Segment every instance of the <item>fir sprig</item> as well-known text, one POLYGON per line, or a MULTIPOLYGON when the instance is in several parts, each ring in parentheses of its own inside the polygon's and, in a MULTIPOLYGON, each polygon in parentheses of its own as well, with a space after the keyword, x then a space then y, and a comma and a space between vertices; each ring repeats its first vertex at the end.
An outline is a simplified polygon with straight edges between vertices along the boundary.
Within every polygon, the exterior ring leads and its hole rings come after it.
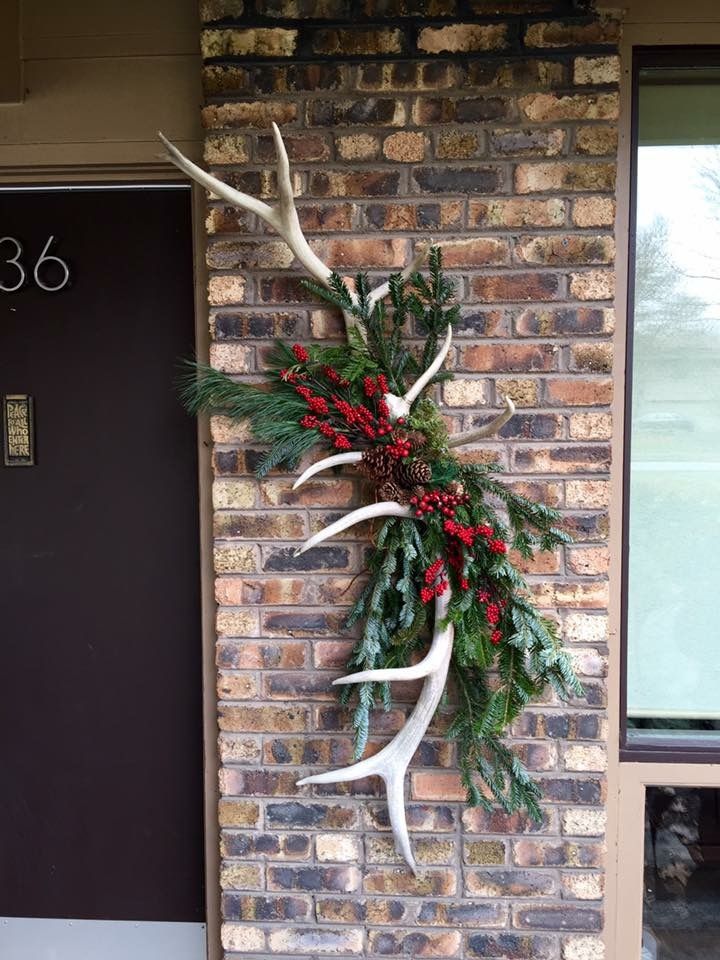
MULTIPOLYGON (((407 280, 397 273, 389 278, 389 304, 372 302, 367 275, 356 276, 353 293, 340 275, 332 274, 325 289, 310 281, 305 285, 315 294, 353 319, 345 346, 275 344, 268 356, 268 380, 260 385, 244 383, 211 368, 194 364, 185 369, 182 397, 190 412, 210 411, 248 422, 255 439, 269 447, 257 470, 261 476, 278 466, 293 467, 308 450, 324 441, 334 449, 365 449, 378 456, 383 482, 404 483, 405 456, 425 462, 423 481, 436 498, 432 513, 415 495, 416 519, 387 519, 378 529, 368 563, 368 579, 349 616, 348 624, 362 623, 363 630, 349 661, 350 672, 406 666, 426 641, 436 584, 428 570, 438 559, 452 594, 447 615, 455 634, 451 665, 457 696, 448 735, 457 742, 460 773, 470 803, 512 812, 522 809, 540 819, 540 791, 517 753, 502 740, 526 707, 550 685, 561 698, 583 693, 551 619, 541 616, 531 601, 529 588, 510 551, 527 560, 539 551, 553 550, 569 541, 556 510, 519 494, 498 477, 498 465, 462 463, 448 445, 447 427, 430 395, 417 399, 401 432, 389 423, 385 392, 403 395, 408 381, 429 367, 447 330, 460 319, 453 283, 443 273, 441 251, 436 247, 429 252, 427 276, 417 273, 407 280), (405 336, 411 326, 425 341, 420 353, 405 344, 405 336), (452 495, 453 510, 443 506, 442 491, 463 491, 452 495)), ((352 702, 356 757, 367 746, 372 709, 391 705, 391 688, 384 682, 342 687, 341 701, 352 702)), ((412 500, 409 493, 391 484, 391 494, 412 500)))

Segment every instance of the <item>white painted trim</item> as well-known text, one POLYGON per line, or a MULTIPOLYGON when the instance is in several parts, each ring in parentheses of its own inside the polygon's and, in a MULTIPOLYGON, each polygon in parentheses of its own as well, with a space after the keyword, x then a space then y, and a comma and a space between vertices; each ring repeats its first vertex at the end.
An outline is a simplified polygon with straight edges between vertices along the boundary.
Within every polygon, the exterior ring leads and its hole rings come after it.
POLYGON ((206 925, 201 923, 30 918, 4 918, 0 919, 0 957, 4 960, 158 960, 166 957, 175 960, 206 960, 206 925))
POLYGON ((186 183, 175 183, 150 182, 146 183, 118 183, 50 185, 37 184, 29 186, 0 186, 0 193, 15 193, 74 192, 140 190, 189 190, 191 185, 186 183))

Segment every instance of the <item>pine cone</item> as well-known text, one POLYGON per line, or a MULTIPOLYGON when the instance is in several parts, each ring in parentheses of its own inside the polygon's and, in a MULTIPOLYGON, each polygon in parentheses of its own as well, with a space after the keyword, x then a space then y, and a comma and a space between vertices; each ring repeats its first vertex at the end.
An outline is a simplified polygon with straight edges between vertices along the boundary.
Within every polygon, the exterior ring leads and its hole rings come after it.
POLYGON ((460 496, 464 494, 465 490, 463 484, 457 481, 453 481, 448 483, 446 489, 448 493, 454 496, 460 496))
POLYGON ((381 482, 393 479, 397 466, 397 460, 382 447, 373 447, 363 452, 362 459, 358 465, 358 469, 361 474, 366 477, 377 482, 381 482))
POLYGON ((427 483, 432 479, 432 471, 430 465, 424 461, 420 460, 415 460, 402 466, 402 478, 408 486, 427 483))
POLYGON ((412 430, 407 433, 407 438, 411 443, 414 449, 418 450, 427 444, 427 437, 423 432, 416 430, 412 430))
POLYGON ((410 495, 419 499, 420 500, 424 496, 425 492, 425 487, 418 485, 412 487, 410 491, 410 495))
POLYGON ((388 501, 403 502, 407 499, 405 494, 398 485, 391 481, 386 481, 377 488, 377 496, 380 501, 388 501))

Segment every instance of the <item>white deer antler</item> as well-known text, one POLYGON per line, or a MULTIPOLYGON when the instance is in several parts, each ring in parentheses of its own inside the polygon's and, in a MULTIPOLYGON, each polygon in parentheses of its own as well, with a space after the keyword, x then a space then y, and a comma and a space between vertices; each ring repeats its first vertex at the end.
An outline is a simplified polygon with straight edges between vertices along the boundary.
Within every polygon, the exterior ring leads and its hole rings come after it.
POLYGON ((321 459, 307 468, 294 483, 292 489, 294 490, 298 488, 314 475, 319 472, 333 467, 351 463, 359 463, 362 459, 362 452, 351 451, 334 455, 321 459))
POLYGON ((448 446, 453 447, 469 444, 496 434, 511 418, 515 412, 515 404, 509 396, 505 396, 505 410, 488 424, 476 430, 470 431, 449 439, 448 446))
MULTIPOLYGON (((385 781, 389 818, 396 848, 416 875, 417 869, 409 838, 404 802, 404 779, 410 762, 432 720, 445 688, 452 652, 454 636, 454 626, 446 622, 451 595, 451 589, 435 597, 433 638, 426 656, 417 664, 407 667, 360 671, 333 680, 334 685, 369 682, 391 682, 426 678, 415 707, 401 729, 389 743, 376 754, 346 767, 303 778, 297 784, 349 782, 373 775, 379 776, 385 781)), ((415 518, 412 508, 390 501, 386 501, 359 508, 310 537, 294 554, 300 554, 363 520, 385 517, 415 518)), ((515 409, 513 401, 506 396, 506 409, 487 426, 455 438, 450 444, 455 446, 493 435, 510 419, 515 409)), ((358 462, 363 458, 359 451, 323 458, 306 470, 294 484, 294 490, 316 473, 340 463, 358 462)), ((414 392, 416 398, 422 386, 414 392)))
POLYGON ((373 775, 380 776, 385 783, 389 818, 397 852, 402 855, 415 875, 417 870, 410 842, 405 812, 404 781, 408 766, 434 715, 444 691, 453 647, 454 626, 445 622, 450 598, 449 591, 435 599, 433 640, 427 655, 420 663, 412 667, 386 670, 369 670, 339 678, 334 683, 339 684, 362 682, 405 680, 422 677, 426 678, 414 709, 401 729, 390 742, 376 754, 347 767, 310 776, 299 780, 298 784, 350 782, 373 775))
POLYGON ((414 516, 413 511, 408 507, 392 501, 384 501, 359 508, 355 510, 331 524, 312 536, 300 547, 296 549, 294 555, 298 556, 322 542, 360 522, 384 516, 391 517, 410 518, 414 516))
POLYGON ((286 149, 277 126, 274 122, 272 126, 277 158, 278 203, 275 207, 235 189, 205 171, 187 158, 160 132, 159 137, 167 150, 171 161, 181 170, 205 188, 235 206, 257 215, 276 231, 287 244, 297 259, 315 279, 327 287, 332 271, 312 250, 301 229, 295 205, 289 162, 286 149))
MULTIPOLYGON (((275 207, 235 189, 202 169, 190 160, 159 131, 158 136, 167 150, 172 163, 192 179, 208 190, 235 206, 255 214, 276 231, 287 244, 296 258, 314 278, 328 288, 333 271, 313 251, 302 231, 295 205, 288 155, 277 124, 273 122, 272 129, 277 158, 278 203, 275 207)), ((418 270, 427 254, 428 247, 423 245, 418 248, 412 261, 400 273, 406 280, 418 270)), ((371 308, 388 295, 390 283, 386 281, 370 292, 369 297, 371 308)), ((346 326, 355 326, 353 318, 345 313, 346 326)), ((363 329, 356 327, 362 335, 363 329)))
MULTIPOLYGON (((385 781, 390 823, 397 849, 415 873, 416 867, 409 839, 404 803, 404 781, 407 768, 435 713, 445 688, 453 648, 454 626, 446 621, 452 592, 448 589, 435 596, 433 637, 427 654, 419 663, 407 667, 361 671, 338 678, 334 684, 401 681, 424 678, 424 683, 416 704, 400 731, 376 754, 342 769, 317 774, 300 780, 298 784, 346 782, 377 774, 385 781)), ((171 162, 205 188, 235 206, 255 214, 277 232, 309 274, 328 287, 333 271, 315 254, 303 234, 295 205, 287 153, 277 125, 272 124, 277 157, 278 203, 273 206, 234 189, 206 172, 188 159, 160 133, 160 138, 168 151, 171 162)), ((417 514, 410 508, 391 500, 359 508, 313 535, 295 552, 297 556, 361 521, 382 517, 415 518, 417 514)), ((452 341, 452 331, 449 325, 444 342, 432 363, 402 397, 389 393, 384 395, 392 422, 409 415, 413 403, 439 370, 448 355, 452 341)), ((505 411, 484 427, 451 439, 448 444, 453 447, 487 437, 495 433, 514 413, 513 401, 507 398, 505 411)), ((307 468, 293 485, 295 490, 318 472, 335 466, 360 462, 362 452, 351 451, 324 458, 307 468)), ((406 279, 418 270, 427 253, 427 247, 421 247, 401 275, 406 279)), ((389 282, 384 282, 369 293, 369 304, 373 307, 389 294, 389 282)), ((354 325, 354 318, 345 313, 346 326, 354 325)), ((448 579, 444 567, 439 574, 448 579)))
MULTIPOLYGON (((295 205, 288 155, 278 125, 273 122, 272 129, 277 158, 278 203, 275 207, 235 189, 202 169, 190 160, 160 132, 158 136, 167 150, 171 162, 192 179, 234 206, 255 214, 276 231, 287 244, 296 258, 314 278, 328 288, 333 271, 313 251, 302 231, 295 205)), ((402 398, 389 393, 384 396, 390 412, 389 419, 393 422, 408 415, 412 403, 440 368, 450 348, 453 334, 449 326, 446 338, 435 360, 402 398)), ((421 267, 430 245, 419 245, 413 259, 400 273, 406 280, 421 267)), ((370 292, 368 297, 371 309, 389 294, 389 281, 385 281, 370 292)), ((344 312, 346 328, 354 327, 364 336, 362 327, 357 325, 352 316, 344 312)))
POLYGON ((449 324, 445 339, 437 355, 433 361, 403 397, 399 397, 390 393, 383 395, 389 409, 389 420, 394 422, 401 418, 405 418, 409 415, 412 404, 418 397, 422 391, 439 370, 448 354, 452 341, 452 328, 449 324))

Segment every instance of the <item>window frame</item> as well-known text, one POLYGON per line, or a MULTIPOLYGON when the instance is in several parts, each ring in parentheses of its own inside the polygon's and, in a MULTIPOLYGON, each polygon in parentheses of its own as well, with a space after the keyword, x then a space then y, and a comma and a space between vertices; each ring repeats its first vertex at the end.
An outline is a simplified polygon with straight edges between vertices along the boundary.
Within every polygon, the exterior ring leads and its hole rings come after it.
POLYGON ((636 256, 639 117, 640 70, 650 67, 720 67, 720 46, 673 45, 660 46, 633 46, 630 83, 630 158, 626 309, 624 402, 623 409, 621 600, 620 607, 620 729, 619 758, 621 762, 713 763, 720 761, 720 729, 716 744, 704 743, 690 732, 685 736, 666 737, 656 733, 651 737, 634 736, 634 743, 629 743, 627 708, 628 654, 630 497, 632 422, 634 305, 636 256))

